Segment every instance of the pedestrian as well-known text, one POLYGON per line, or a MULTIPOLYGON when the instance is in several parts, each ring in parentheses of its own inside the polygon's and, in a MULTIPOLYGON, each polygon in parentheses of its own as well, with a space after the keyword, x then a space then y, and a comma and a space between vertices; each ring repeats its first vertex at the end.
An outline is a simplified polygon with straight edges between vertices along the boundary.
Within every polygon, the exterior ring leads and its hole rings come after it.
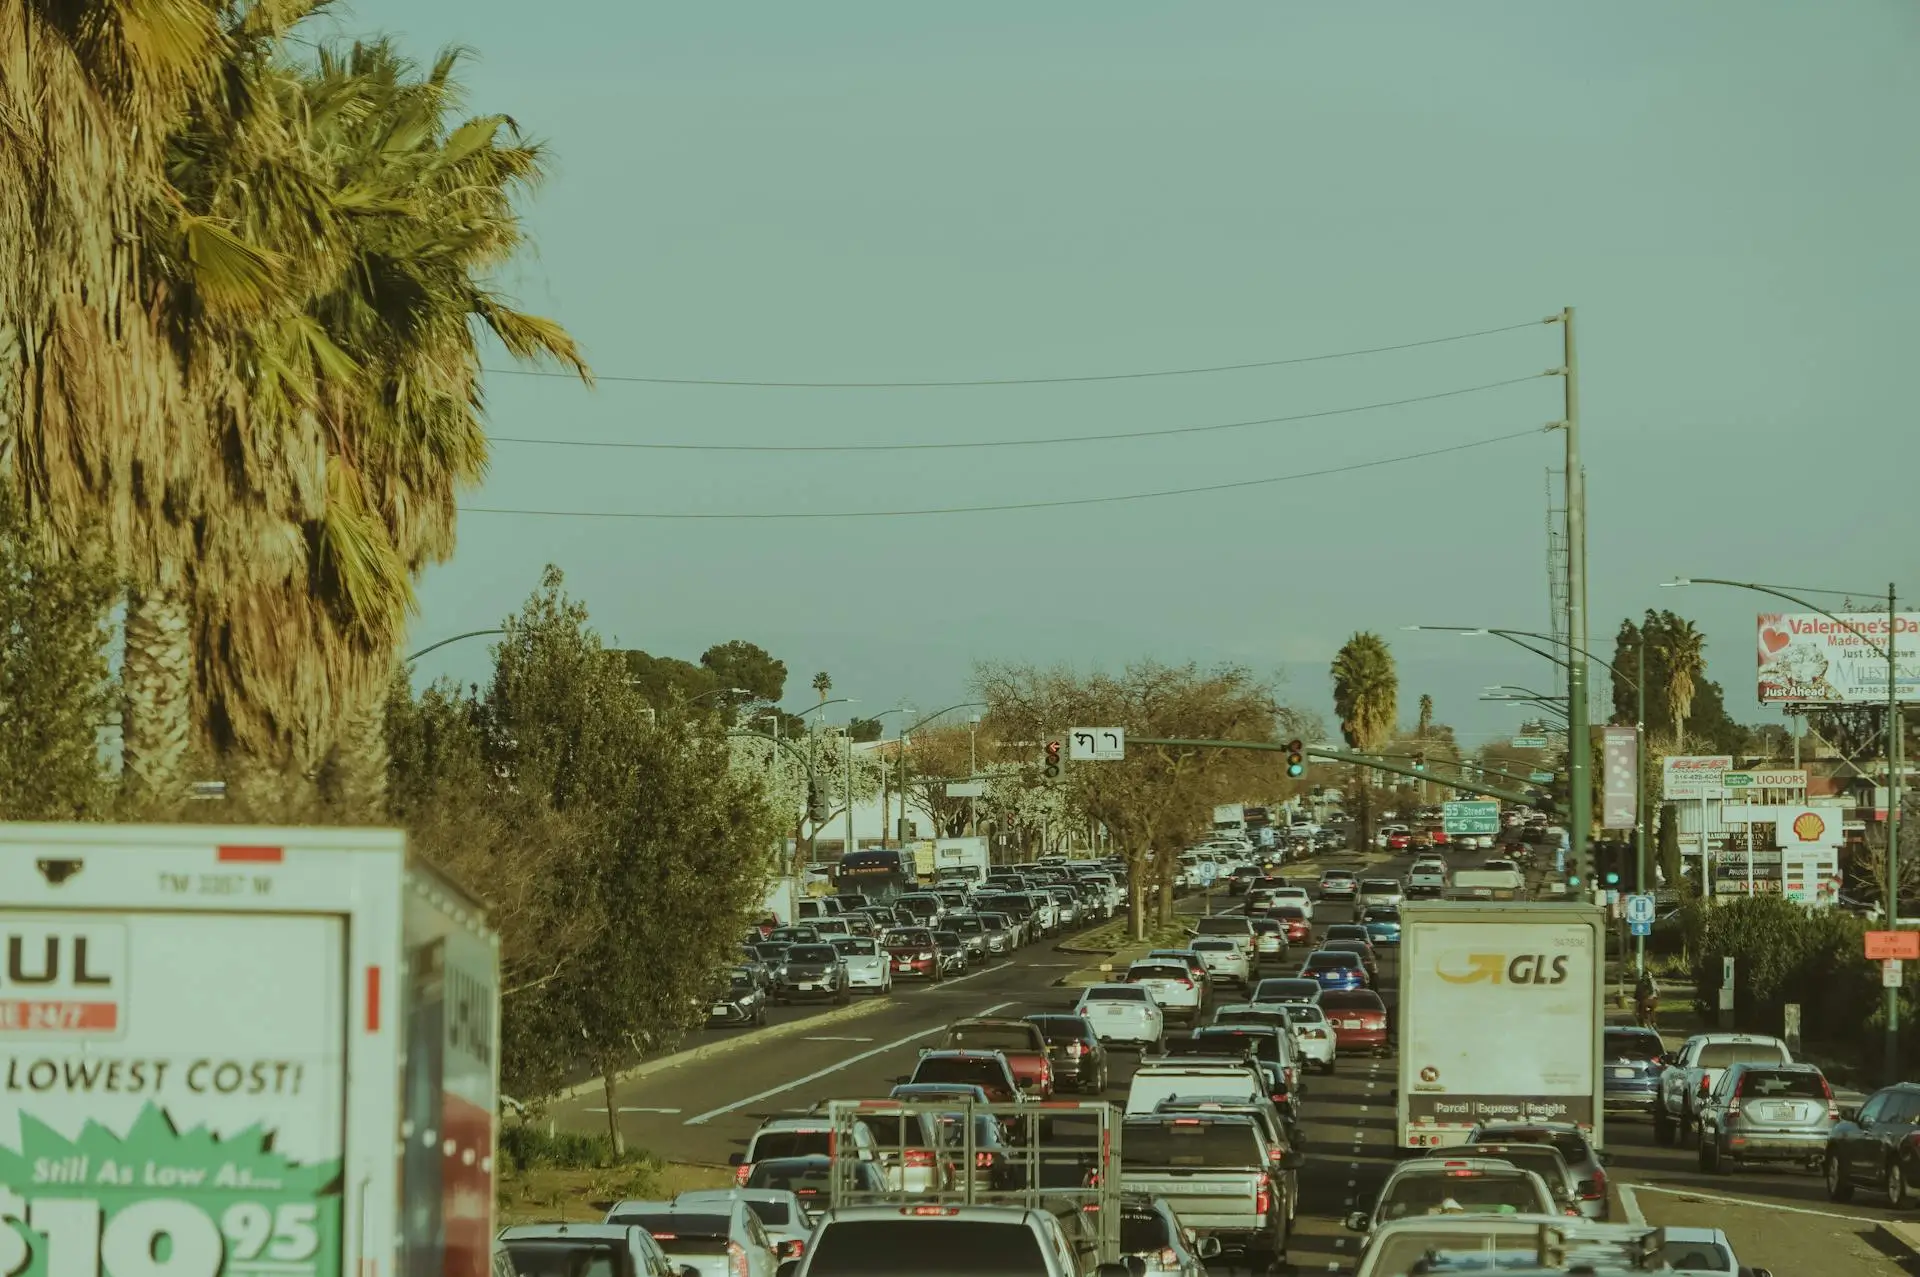
POLYGON ((1643 967, 1640 971, 1636 987, 1636 1021, 1639 1026, 1645 1028, 1657 1028, 1656 1023, 1659 993, 1659 987, 1650 971, 1643 967))

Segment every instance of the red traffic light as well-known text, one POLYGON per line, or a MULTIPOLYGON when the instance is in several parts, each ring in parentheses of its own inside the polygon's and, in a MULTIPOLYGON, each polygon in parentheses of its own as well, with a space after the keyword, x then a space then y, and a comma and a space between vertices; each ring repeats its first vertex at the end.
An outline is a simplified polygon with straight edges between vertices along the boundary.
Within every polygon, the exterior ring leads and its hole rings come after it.
POLYGON ((1298 739, 1293 739, 1288 742, 1286 747, 1289 754, 1299 754, 1303 752, 1303 742, 1298 739))
POLYGON ((1061 742, 1057 741, 1048 741, 1045 747, 1045 751, 1049 761, 1053 762, 1058 761, 1062 747, 1061 742))

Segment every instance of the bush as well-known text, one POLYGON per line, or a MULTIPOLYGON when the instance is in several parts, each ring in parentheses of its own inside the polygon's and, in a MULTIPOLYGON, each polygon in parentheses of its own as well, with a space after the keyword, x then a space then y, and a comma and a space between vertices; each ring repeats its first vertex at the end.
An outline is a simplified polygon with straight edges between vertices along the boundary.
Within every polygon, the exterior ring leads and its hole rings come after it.
POLYGON ((499 1149, 503 1173, 514 1173, 537 1169, 581 1169, 652 1163, 653 1159, 645 1153, 633 1150, 616 1155, 605 1135, 590 1135, 569 1131, 550 1131, 526 1124, 512 1124, 503 1127, 499 1134, 499 1149))

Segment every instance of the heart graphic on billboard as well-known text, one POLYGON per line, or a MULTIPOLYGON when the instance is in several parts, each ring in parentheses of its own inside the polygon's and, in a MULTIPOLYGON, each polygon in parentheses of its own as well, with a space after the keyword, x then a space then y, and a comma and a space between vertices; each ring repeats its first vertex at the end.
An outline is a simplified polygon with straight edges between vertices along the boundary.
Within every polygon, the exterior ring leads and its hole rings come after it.
POLYGON ((1762 632, 1762 641, 1769 653, 1777 653, 1790 644, 1790 636, 1782 631, 1769 629, 1762 632))

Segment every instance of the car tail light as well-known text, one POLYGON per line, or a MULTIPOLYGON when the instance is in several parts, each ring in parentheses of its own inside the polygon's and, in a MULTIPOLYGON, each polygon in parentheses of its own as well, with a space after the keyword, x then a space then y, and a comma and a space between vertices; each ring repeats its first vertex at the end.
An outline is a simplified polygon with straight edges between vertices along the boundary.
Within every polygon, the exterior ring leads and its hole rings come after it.
POLYGON ((909 1149, 904 1152, 903 1163, 906 1167, 932 1167, 934 1160, 932 1150, 920 1149, 909 1149))
POLYGON ((1268 1175, 1264 1172, 1259 1176, 1255 1213, 1261 1215, 1267 1214, 1271 1208, 1271 1182, 1268 1175))
POLYGON ((1190 979, 1184 979, 1180 982, 1182 987, 1186 989, 1191 990, 1195 987, 1194 982, 1190 979))
POLYGON ((1585 1200, 1604 1200, 1607 1194, 1608 1180, 1605 1170, 1597 1170, 1592 1178, 1584 1182, 1581 1191, 1581 1197, 1585 1200))
POLYGON ((954 1216, 960 1213, 959 1208, 954 1206, 927 1205, 906 1206, 900 1209, 900 1214, 908 1216, 954 1216))
POLYGON ((1076 1059, 1083 1055, 1085 1049, 1082 1043, 1076 1041, 1068 1043, 1065 1049, 1065 1054, 1070 1058, 1076 1059))
POLYGON ((996 1156, 992 1151, 976 1151, 974 1162, 976 1169, 989 1169, 995 1164, 996 1156))
POLYGON ((746 1251, 737 1241, 728 1240, 726 1247, 730 1277, 751 1277, 751 1271, 746 1251))
POLYGON ((1736 1083, 1726 1108, 1726 1114, 1729 1119, 1738 1116, 1741 1108, 1741 1097, 1745 1079, 1743 1075, 1736 1083))
POLYGON ((792 1239, 779 1243, 776 1251, 777 1257, 782 1260, 803 1258, 807 1242, 803 1239, 792 1239))
POLYGON ((1828 1109, 1828 1121, 1837 1123, 1840 1119, 1838 1107, 1835 1101, 1831 1087, 1823 1075, 1820 1080, 1827 1103, 1828 1109))
POLYGON ((1699 1081, 1697 1091, 1697 1096, 1703 1098, 1710 1092, 1710 1084, 1708 1078, 1703 1075, 1699 1081))
POLYGON ((751 1163, 744 1162, 736 1167, 736 1180, 739 1185, 746 1185, 750 1177, 752 1168, 751 1163))

